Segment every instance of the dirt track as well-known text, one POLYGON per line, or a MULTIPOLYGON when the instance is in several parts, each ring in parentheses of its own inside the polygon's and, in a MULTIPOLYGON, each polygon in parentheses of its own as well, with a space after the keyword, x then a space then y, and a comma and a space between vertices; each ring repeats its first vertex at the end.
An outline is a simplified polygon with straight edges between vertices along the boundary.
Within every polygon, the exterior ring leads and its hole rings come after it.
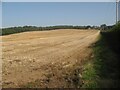
MULTIPOLYGON (((3 57, 2 56, 3 64, 3 87, 19 87, 22 85, 24 85, 30 82, 34 82, 36 80, 41 80, 40 82, 42 83, 41 86, 42 87, 46 86, 42 80, 44 80, 48 74, 53 73, 56 75, 56 80, 58 79, 63 80, 59 78, 57 78, 61 76, 60 70, 71 67, 77 63, 78 62, 82 62, 83 59, 89 55, 91 51, 90 51, 88 47, 94 42, 99 34, 99 31, 95 30, 69 30, 65 29, 67 30, 62 30, 44 31, 40 31, 28 32, 10 35, 4 36, 2 36, 3 42, 2 41, 3 57), (55 71, 51 69, 54 69, 55 67, 59 69, 58 70, 54 72, 55 71)), ((53 82, 54 84, 58 81, 54 81, 54 80, 48 85, 52 87, 53 87, 53 82)), ((61 87, 61 83, 60 82, 56 84, 56 88, 57 87, 61 87)), ((63 84, 65 83, 61 81, 63 84)))

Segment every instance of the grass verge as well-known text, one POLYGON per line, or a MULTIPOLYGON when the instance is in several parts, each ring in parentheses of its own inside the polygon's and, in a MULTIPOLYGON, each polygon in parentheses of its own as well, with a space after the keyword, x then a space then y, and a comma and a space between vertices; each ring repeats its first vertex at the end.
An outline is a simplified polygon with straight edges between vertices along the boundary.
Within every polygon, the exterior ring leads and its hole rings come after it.
POLYGON ((104 35, 100 35, 99 39, 93 46, 92 44, 93 53, 93 57, 84 65, 84 69, 82 73, 82 78, 84 82, 83 88, 116 88, 120 87, 119 84, 119 55, 112 50, 110 46, 109 42, 104 35))

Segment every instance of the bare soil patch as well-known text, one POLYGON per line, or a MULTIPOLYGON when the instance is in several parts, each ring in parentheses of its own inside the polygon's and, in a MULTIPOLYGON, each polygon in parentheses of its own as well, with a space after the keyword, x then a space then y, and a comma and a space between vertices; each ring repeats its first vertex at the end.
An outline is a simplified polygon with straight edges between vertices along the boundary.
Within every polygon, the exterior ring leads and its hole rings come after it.
POLYGON ((3 81, 3 87, 21 87, 25 85, 30 85, 27 87, 74 87, 74 85, 69 84, 74 81, 74 77, 79 77, 70 75, 75 72, 79 72, 81 64, 85 59, 85 58, 90 56, 91 52, 90 48, 88 48, 96 39, 99 34, 99 31, 95 30, 79 30, 63 29, 65 30, 60 29, 62 30, 42 31, 26 32, 22 33, 9 35, 5 36, 1 36, 3 41, 2 42, 2 56, 3 64, 2 62, 3 72, 3 77, 2 75, 3 81), (73 80, 73 81, 69 80, 68 76, 66 75, 72 76, 73 80), (30 84, 28 83, 34 82, 34 84, 30 84), (33 85, 36 84, 36 86, 33 85))

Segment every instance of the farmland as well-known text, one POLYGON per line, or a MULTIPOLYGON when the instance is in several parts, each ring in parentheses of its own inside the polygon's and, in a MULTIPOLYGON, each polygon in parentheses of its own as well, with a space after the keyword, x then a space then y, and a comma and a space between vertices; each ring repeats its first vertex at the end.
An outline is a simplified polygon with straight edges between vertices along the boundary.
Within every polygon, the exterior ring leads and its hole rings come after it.
POLYGON ((99 31, 97 30, 90 30, 64 29, 59 29, 61 30, 41 31, 36 31, 19 33, 10 35, 2 36, 0 38, 2 38, 2 55, 3 65, 2 63, 3 71, 2 69, 3 74, 2 79, 3 77, 3 87, 75 87, 73 83, 72 84, 68 77, 74 79, 74 75, 70 75, 75 71, 73 70, 78 70, 80 75, 80 68, 82 67, 82 63, 86 60, 86 58, 92 57, 92 50, 88 47, 90 47, 92 43, 94 43, 99 35, 99 31))

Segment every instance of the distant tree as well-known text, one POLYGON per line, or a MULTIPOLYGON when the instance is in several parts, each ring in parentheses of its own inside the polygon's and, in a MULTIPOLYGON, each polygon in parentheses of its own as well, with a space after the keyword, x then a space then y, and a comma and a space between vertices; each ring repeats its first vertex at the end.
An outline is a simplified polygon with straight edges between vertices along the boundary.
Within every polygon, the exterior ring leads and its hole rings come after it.
POLYGON ((106 24, 103 24, 100 26, 102 30, 106 30, 107 26, 106 24))
POLYGON ((87 28, 85 29, 91 29, 91 26, 89 25, 85 27, 87 28))

